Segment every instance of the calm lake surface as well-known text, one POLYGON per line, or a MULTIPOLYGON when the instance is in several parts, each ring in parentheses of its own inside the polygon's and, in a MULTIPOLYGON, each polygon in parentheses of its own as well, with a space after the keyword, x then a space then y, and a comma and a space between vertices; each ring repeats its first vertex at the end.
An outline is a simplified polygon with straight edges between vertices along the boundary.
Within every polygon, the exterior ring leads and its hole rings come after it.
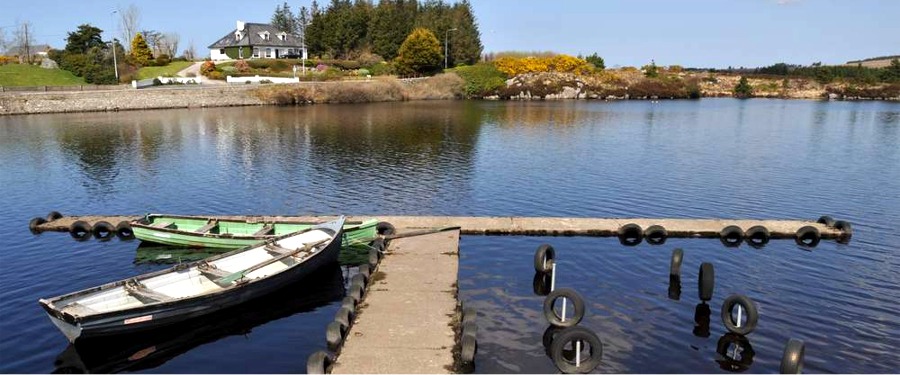
POLYGON ((792 337, 806 342, 805 372, 896 372, 900 367, 900 286, 900 103, 706 99, 697 101, 557 102, 423 102, 278 108, 264 107, 0 117, 0 224, 0 372, 132 371, 170 373, 305 373, 307 355, 325 347, 324 330, 339 306, 349 266, 335 267, 254 306, 220 315, 195 326, 133 342, 83 348, 70 346, 38 306, 37 300, 171 266, 139 262, 138 241, 76 242, 63 233, 30 234, 27 221, 55 209, 67 215, 168 213, 219 214, 525 215, 531 216, 815 219, 826 213, 854 224, 854 239, 844 246, 829 240, 806 252, 791 241, 774 240, 763 249, 726 249, 716 240, 672 239, 660 246, 623 247, 613 238, 464 236, 461 242, 460 299, 479 310, 476 373, 557 372, 541 344, 547 324, 540 313, 543 298, 533 293, 533 251, 544 241, 558 249, 558 286, 575 288, 586 298, 587 314, 581 325, 596 332, 604 344, 604 361, 594 372, 718 373, 733 370, 715 351, 726 331, 719 317, 722 301, 733 292, 749 295, 760 307, 759 327, 747 337, 754 351, 748 373, 777 373, 784 344, 792 337), (701 262, 713 262, 717 275, 708 335, 695 335, 696 273, 701 262), (685 249, 681 298, 669 299, 668 257, 676 246, 685 249))

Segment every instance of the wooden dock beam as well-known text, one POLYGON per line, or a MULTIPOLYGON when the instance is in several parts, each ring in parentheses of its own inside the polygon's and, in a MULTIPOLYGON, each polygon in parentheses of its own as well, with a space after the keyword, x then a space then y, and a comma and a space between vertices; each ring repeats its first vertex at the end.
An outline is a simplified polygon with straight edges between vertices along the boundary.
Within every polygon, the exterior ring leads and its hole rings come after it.
MULTIPOLYGON (((806 226, 812 226, 818 229, 823 239, 836 239, 842 236, 842 232, 814 221, 792 220, 703 219, 643 218, 576 218, 554 217, 462 217, 440 216, 377 216, 378 219, 392 223, 399 230, 409 230, 457 226, 461 228, 461 234, 472 235, 517 235, 540 236, 616 236, 618 228, 627 223, 635 223, 644 228, 654 224, 663 226, 667 230, 669 238, 718 238, 720 230, 729 225, 736 225, 746 230, 755 225, 765 226, 769 231, 772 238, 792 238, 799 228, 806 226)), ((38 226, 38 230, 53 231, 66 231, 73 221, 82 220, 92 224, 98 221, 106 221, 115 225, 119 222, 137 219, 139 216, 118 216, 80 216, 64 217, 38 226)), ((334 218, 323 216, 210 216, 210 218, 261 221, 325 222, 334 218)), ((346 219, 353 221, 362 221, 374 216, 351 216, 346 219)))
POLYGON ((452 373, 454 368, 453 348, 456 344, 454 325, 457 313, 457 287, 459 236, 458 229, 419 236, 391 240, 386 255, 370 279, 368 291, 358 309, 354 324, 350 330, 332 370, 332 374, 357 373, 452 373))

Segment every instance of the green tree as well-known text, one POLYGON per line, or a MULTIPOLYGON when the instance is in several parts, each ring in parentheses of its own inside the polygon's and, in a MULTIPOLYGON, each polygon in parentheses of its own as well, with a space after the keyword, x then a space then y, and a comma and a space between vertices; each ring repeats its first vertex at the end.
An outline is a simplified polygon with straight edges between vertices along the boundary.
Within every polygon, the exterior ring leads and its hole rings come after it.
POLYGON ((469 0, 463 0, 454 4, 452 11, 452 17, 454 26, 457 30, 450 35, 451 47, 449 59, 452 66, 463 64, 472 65, 479 61, 483 50, 483 46, 480 39, 480 32, 469 0))
POLYGON ((886 82, 900 82, 900 59, 894 59, 891 60, 890 66, 886 67, 881 75, 881 79, 886 82))
POLYGON ((399 72, 404 75, 419 74, 427 74, 436 72, 440 67, 442 62, 441 45, 437 38, 430 30, 423 28, 416 28, 412 32, 405 40, 400 47, 396 61, 399 72))
POLYGON ((598 53, 592 53, 594 54, 588 56, 584 58, 584 60, 593 65, 597 70, 601 70, 605 69, 605 64, 604 59, 597 54, 598 53))
POLYGON ((740 98, 747 98, 752 96, 753 92, 753 88, 749 83, 746 77, 742 76, 740 79, 738 84, 734 87, 733 92, 734 96, 740 98))
POLYGON ((659 76, 658 69, 656 65, 654 60, 651 60, 651 64, 642 67, 644 71, 645 76, 649 78, 655 78, 659 76))
POLYGON ((106 48, 105 44, 102 40, 101 36, 102 30, 89 24, 83 24, 78 27, 76 31, 68 33, 67 42, 65 49, 65 52, 75 54, 84 54, 96 47, 102 48, 106 48))
POLYGON ((297 31, 299 35, 305 35, 311 19, 311 16, 309 11, 305 6, 301 6, 299 10, 297 15, 296 20, 297 31))
POLYGON ((133 62, 138 65, 142 66, 146 66, 153 58, 152 53, 147 43, 144 39, 141 33, 136 33, 134 38, 131 43, 131 49, 130 56, 133 62))
POLYGON ((391 60, 397 57, 400 46, 413 29, 418 7, 418 3, 414 0, 381 0, 375 8, 369 26, 369 37, 372 47, 372 51, 386 59, 391 60))
POLYGON ((284 31, 292 35, 296 35, 298 32, 297 21, 294 17, 289 5, 286 1, 281 5, 277 6, 271 18, 270 22, 277 30, 284 31))
POLYGON ((319 7, 317 1, 313 0, 311 4, 310 15, 310 22, 305 31, 304 36, 308 50, 312 54, 319 56, 325 52, 324 33, 325 35, 325 14, 319 7))

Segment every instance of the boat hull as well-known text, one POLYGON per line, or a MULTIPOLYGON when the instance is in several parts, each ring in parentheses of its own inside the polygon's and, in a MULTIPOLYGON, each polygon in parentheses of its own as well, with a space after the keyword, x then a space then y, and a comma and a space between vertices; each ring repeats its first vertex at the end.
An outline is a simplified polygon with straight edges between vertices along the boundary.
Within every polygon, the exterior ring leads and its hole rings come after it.
MULTIPOLYGON (((341 241, 332 240, 325 248, 314 256, 282 272, 242 285, 236 286, 226 291, 150 305, 93 316, 78 318, 63 314, 52 308, 49 304, 41 303, 51 320, 71 342, 82 339, 114 336, 156 329, 199 317, 242 304, 273 292, 287 285, 298 282, 321 267, 337 262, 341 247, 341 241)), ((342 229, 338 228, 336 236, 341 236, 342 229)))
MULTIPOLYGON (((131 223, 134 236, 141 241, 169 246, 203 248, 226 249, 235 249, 252 245, 285 234, 314 227, 315 223, 278 222, 270 223, 233 221, 208 217, 168 215, 147 215, 147 217, 131 223), (199 233, 194 232, 205 225, 211 218, 219 221, 220 232, 199 233), (253 235, 267 224, 273 226, 272 234, 264 235, 253 235), (160 222, 173 222, 173 228, 158 228, 151 224, 160 222)), ((377 236, 377 219, 369 221, 345 224, 342 239, 342 246, 346 247, 361 243, 367 243, 377 236)))

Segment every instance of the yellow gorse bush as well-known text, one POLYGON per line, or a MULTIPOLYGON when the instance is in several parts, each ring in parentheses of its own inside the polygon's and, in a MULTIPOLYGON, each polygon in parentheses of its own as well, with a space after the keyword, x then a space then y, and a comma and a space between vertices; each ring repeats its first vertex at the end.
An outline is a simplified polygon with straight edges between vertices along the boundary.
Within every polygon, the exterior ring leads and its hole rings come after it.
POLYGON ((527 73, 554 72, 563 73, 572 73, 582 75, 592 72, 592 66, 584 60, 579 58, 567 55, 554 55, 556 56, 538 57, 502 57, 495 60, 494 63, 498 70, 509 76, 514 76, 527 73))

